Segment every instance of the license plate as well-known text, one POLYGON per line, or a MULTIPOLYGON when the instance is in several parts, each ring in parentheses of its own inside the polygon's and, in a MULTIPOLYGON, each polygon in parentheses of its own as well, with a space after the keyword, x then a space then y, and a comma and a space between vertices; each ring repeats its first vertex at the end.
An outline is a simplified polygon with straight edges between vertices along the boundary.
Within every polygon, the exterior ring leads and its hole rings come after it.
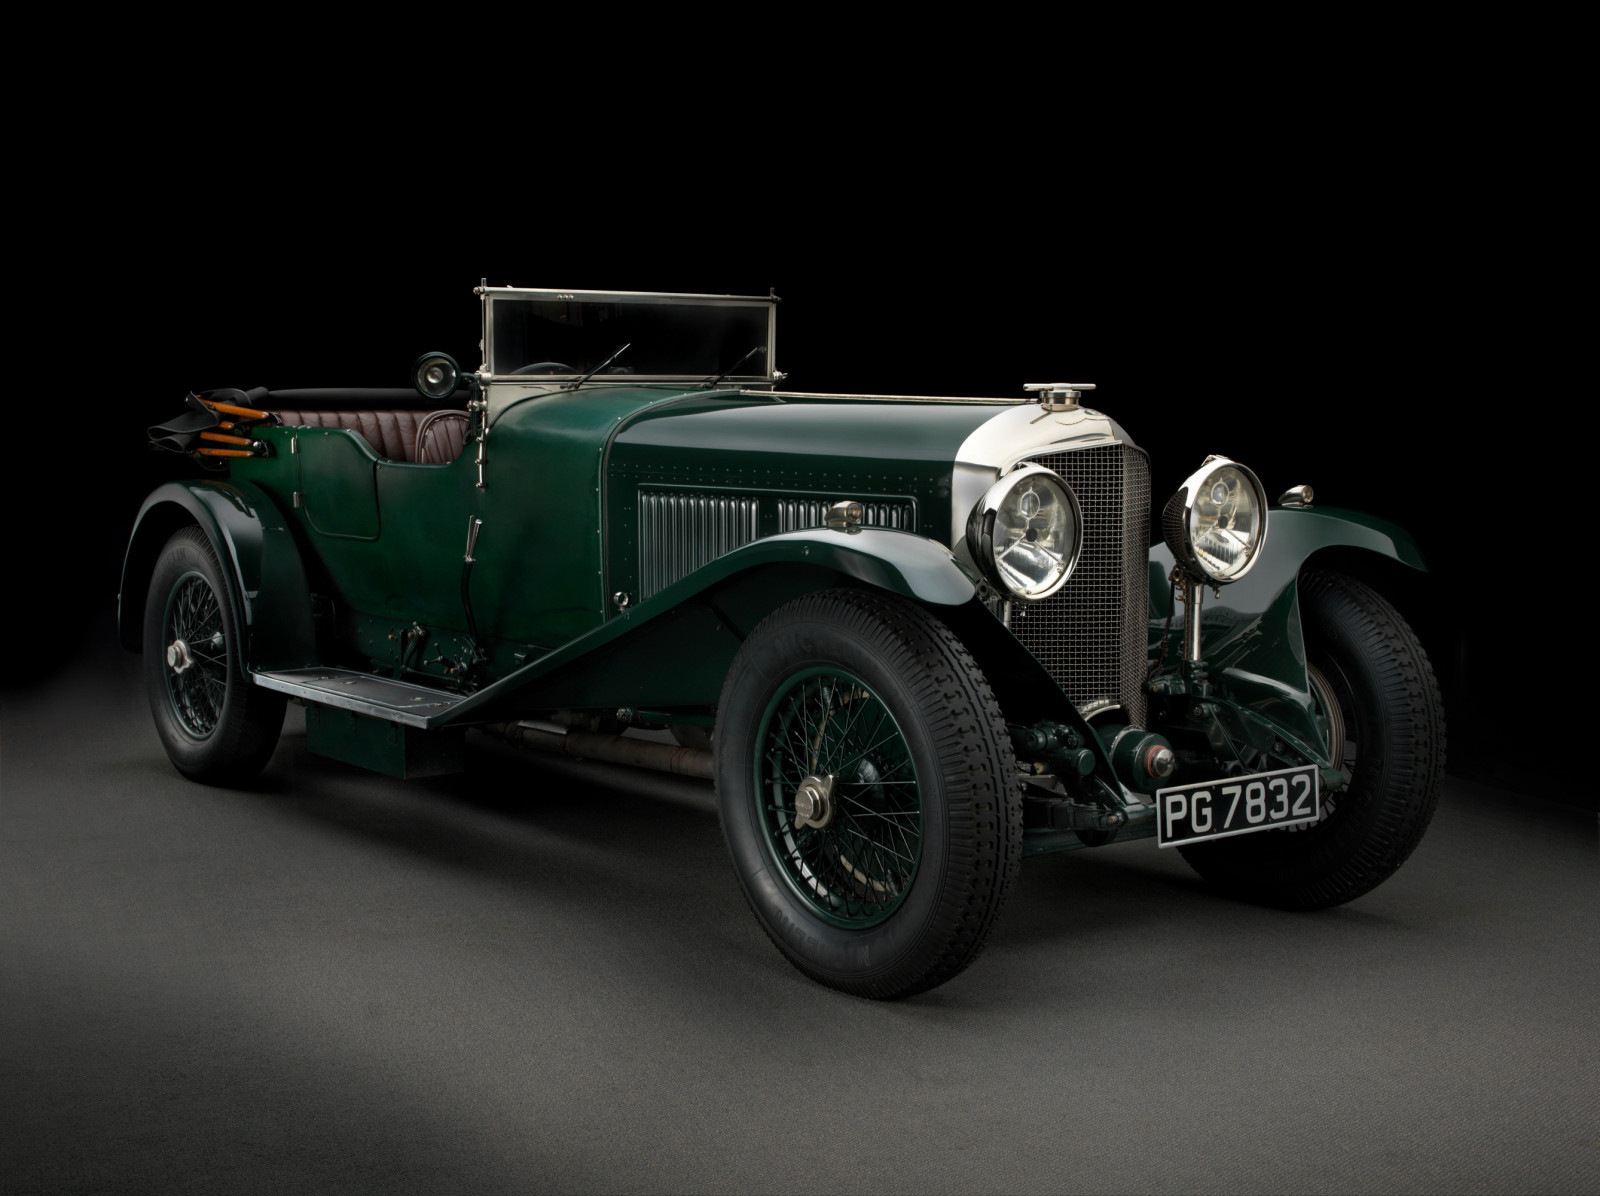
POLYGON ((1321 816, 1318 770, 1314 764, 1287 769, 1165 788, 1157 790, 1158 846, 1168 847, 1311 822, 1321 816))

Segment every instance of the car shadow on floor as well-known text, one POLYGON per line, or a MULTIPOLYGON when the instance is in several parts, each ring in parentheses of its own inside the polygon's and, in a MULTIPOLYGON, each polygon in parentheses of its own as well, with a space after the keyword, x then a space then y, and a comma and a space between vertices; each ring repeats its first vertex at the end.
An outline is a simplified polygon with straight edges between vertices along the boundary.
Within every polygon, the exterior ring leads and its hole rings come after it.
MULTIPOLYGON (((470 736, 466 773, 404 782, 311 755, 302 735, 290 731, 253 796, 287 812, 487 879, 523 887, 531 901, 583 906, 585 917, 616 917, 669 938, 719 927, 771 956, 745 907, 727 859, 709 782, 519 750, 482 735, 470 736)), ((1296 914, 1250 906, 1214 893, 1175 856, 1148 840, 1027 859, 987 953, 1012 955, 1022 970, 1036 969, 1044 956, 1093 951, 1111 941, 1201 932, 1201 937, 1290 933, 1317 936, 1401 925, 1386 914, 1349 907, 1317 914, 1296 914)), ((945 989, 915 999, 943 1005, 945 989)))

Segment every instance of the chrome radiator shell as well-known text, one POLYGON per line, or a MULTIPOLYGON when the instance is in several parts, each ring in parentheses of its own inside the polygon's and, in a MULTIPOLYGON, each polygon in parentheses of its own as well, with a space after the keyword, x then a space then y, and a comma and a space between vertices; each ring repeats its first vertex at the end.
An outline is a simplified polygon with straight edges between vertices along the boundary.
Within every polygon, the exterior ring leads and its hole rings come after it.
POLYGON ((1150 526, 1150 474, 1145 453, 1129 443, 1107 443, 1064 452, 1031 455, 1026 459, 1055 471, 1073 488, 1084 514, 1084 544, 1078 567, 1065 587, 1041 603, 1014 602, 1009 627, 1087 717, 1113 706, 1121 707, 1127 722, 1143 725, 1147 710, 1143 686, 1147 662, 1148 560, 1150 526))

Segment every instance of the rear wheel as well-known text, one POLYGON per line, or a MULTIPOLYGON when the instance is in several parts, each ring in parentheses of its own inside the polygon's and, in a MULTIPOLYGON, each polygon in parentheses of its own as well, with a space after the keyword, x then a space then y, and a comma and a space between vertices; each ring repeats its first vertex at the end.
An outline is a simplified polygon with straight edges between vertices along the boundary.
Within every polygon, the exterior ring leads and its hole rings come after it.
POLYGON ((1312 695, 1328 724, 1334 759, 1349 775, 1345 786, 1321 794, 1321 819, 1310 825, 1197 844, 1179 850, 1206 880, 1237 897, 1282 908, 1317 909, 1343 904, 1367 892, 1394 873, 1416 847, 1436 808, 1443 773, 1445 732, 1442 704, 1430 662, 1410 626, 1375 590, 1344 575, 1308 570, 1300 577, 1299 593, 1312 695))
POLYGON ((951 630, 914 604, 853 591, 830 591, 801 598, 768 617, 749 637, 732 667, 718 707, 716 777, 724 834, 742 887, 760 923, 779 950, 805 974, 834 988, 872 998, 898 997, 932 988, 962 971, 980 953, 1014 881, 1021 860, 1022 820, 1015 765, 1003 719, 986 679, 951 630))
POLYGON ((252 684, 244 672, 240 649, 239 622, 218 560, 202 530, 192 526, 176 532, 164 548, 154 568, 145 606, 144 633, 144 669, 147 692, 158 734, 172 763, 187 777, 209 783, 236 782, 257 774, 272 755, 280 734, 285 708, 285 696, 252 684))

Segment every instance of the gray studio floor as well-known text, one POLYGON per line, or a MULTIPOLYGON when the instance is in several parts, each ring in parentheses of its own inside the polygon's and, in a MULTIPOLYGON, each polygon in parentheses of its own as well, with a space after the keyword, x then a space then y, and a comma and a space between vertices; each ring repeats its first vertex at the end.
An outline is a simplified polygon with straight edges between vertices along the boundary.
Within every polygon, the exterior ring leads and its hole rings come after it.
POLYGON ((109 657, 5 702, 0 808, 0 1186, 8 1195, 39 1191, 1148 1192, 1593 1192, 1600 1188, 1600 887, 1594 814, 1453 781, 1429 836, 1395 880, 1345 909, 1309 917, 1254 909, 1211 896, 1176 857, 1145 842, 1030 860, 998 935, 972 970, 933 994, 894 1005, 859 1001, 808 984, 765 941, 728 871, 708 787, 622 770, 553 762, 479 740, 468 777, 402 784, 307 756, 297 715, 259 788, 218 792, 179 779, 150 729, 134 657, 109 657))

